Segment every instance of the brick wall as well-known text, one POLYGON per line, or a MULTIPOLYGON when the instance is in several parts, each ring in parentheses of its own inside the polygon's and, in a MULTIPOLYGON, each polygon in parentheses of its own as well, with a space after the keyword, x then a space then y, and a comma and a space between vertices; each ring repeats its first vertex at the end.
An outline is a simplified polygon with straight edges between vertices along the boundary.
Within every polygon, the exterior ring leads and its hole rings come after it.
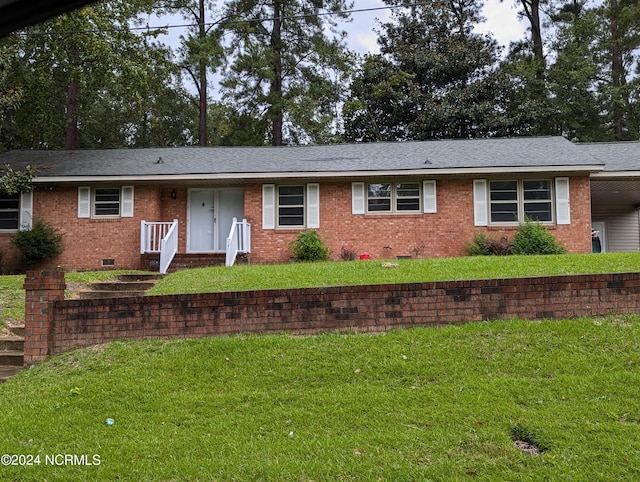
MULTIPOLYGON (((368 253, 375 259, 392 259, 398 256, 414 256, 421 251, 420 258, 464 256, 466 243, 471 241, 475 232, 485 230, 489 236, 498 238, 505 236, 512 238, 518 226, 478 228, 474 224, 473 187, 472 179, 439 179, 437 183, 437 213, 430 214, 376 215, 353 215, 351 203, 351 182, 320 182, 320 227, 317 231, 331 250, 333 259, 340 259, 342 247, 354 249, 360 254, 368 253)), ((245 216, 252 225, 252 263, 286 262, 291 256, 288 245, 300 231, 288 229, 262 230, 261 184, 245 186, 245 216)), ((591 249, 591 217, 590 188, 589 177, 571 177, 570 184, 571 206, 571 225, 549 225, 550 232, 572 253, 589 253, 591 249)))
POLYGON ((263 333, 283 331, 306 334, 336 330, 379 331, 419 325, 436 325, 505 318, 557 318, 639 312, 640 306, 640 273, 592 275, 378 285, 238 292, 128 298, 105 300, 63 300, 64 280, 58 272, 29 273, 25 282, 27 310, 25 356, 25 364, 37 363, 47 354, 53 355, 76 348, 115 340, 181 337, 199 337, 245 333, 263 333), (49 289, 53 294, 42 292, 49 289))
MULTIPOLYGON (((473 196, 472 179, 438 179, 437 184, 438 213, 398 215, 351 215, 351 182, 320 182, 320 224, 319 233, 331 250, 333 259, 339 259, 343 247, 356 250, 358 254, 368 253, 375 259, 392 259, 398 256, 449 257, 465 255, 465 244, 471 241, 475 232, 482 230, 497 238, 504 236, 512 237, 517 227, 499 227, 477 228, 473 222, 473 196)), ((65 252, 45 267, 60 265, 67 270, 93 270, 102 268, 102 259, 113 259, 115 269, 148 269, 139 254, 140 221, 166 221, 179 220, 179 253, 185 253, 187 248, 187 219, 188 191, 186 187, 175 188, 176 198, 172 198, 173 187, 135 186, 135 209, 133 218, 98 219, 78 219, 77 214, 77 188, 55 186, 53 191, 39 189, 34 192, 34 212, 36 217, 44 217, 58 227, 64 238, 65 252)), ((299 229, 262 230, 262 184, 247 184, 244 191, 245 216, 252 225, 252 247, 251 262, 258 263, 286 262, 292 257, 288 245, 300 233, 299 229)), ((550 231, 565 245, 570 253, 588 253, 591 249, 591 214, 589 177, 571 177, 571 224, 564 226, 549 226, 550 231)), ((6 270, 15 270, 18 253, 8 247, 11 234, 0 234, 0 251, 5 252, 6 270)))

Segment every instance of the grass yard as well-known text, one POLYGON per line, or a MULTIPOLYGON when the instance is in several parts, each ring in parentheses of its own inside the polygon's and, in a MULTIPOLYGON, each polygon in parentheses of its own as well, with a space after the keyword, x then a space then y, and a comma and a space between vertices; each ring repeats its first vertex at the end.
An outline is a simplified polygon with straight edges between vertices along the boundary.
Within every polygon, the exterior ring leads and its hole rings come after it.
POLYGON ((323 286, 396 283, 431 281, 480 279, 616 272, 640 272, 640 253, 613 253, 606 254, 488 257, 469 257, 405 260, 392 261, 398 268, 384 268, 381 261, 328 262, 324 263, 297 263, 278 265, 237 265, 231 268, 221 267, 186 270, 171 274, 158 283, 150 294, 192 293, 323 286))
POLYGON ((532 322, 514 320, 394 331, 382 334, 328 334, 310 337, 279 335, 162 341, 119 342, 68 353, 19 374, 0 387, 0 454, 17 454, 15 461, 36 463, 30 466, 0 466, 1 480, 240 481, 405 481, 526 480, 627 481, 640 480, 640 316, 532 322), (514 437, 538 445, 540 455, 526 454, 514 446, 514 437), (60 454, 77 455, 76 462, 91 462, 92 466, 61 463, 60 454))

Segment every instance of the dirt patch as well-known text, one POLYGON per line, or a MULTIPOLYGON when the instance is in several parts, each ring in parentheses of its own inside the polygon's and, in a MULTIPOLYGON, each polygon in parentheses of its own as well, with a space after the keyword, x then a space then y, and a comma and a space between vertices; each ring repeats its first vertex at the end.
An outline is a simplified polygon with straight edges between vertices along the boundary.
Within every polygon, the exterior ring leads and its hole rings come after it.
POLYGON ((516 448, 522 452, 531 455, 537 456, 541 454, 542 450, 534 444, 526 441, 520 440, 514 440, 513 442, 516 448))

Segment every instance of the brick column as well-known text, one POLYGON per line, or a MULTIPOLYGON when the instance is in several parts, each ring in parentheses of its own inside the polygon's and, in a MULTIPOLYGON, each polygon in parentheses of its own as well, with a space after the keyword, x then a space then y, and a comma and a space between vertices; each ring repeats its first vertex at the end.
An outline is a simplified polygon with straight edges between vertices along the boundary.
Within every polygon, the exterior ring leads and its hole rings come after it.
POLYGON ((28 271, 24 282, 25 296, 25 324, 24 365, 29 366, 46 360, 50 356, 51 344, 50 337, 53 324, 53 302, 64 299, 66 285, 63 271, 46 271, 28 271))

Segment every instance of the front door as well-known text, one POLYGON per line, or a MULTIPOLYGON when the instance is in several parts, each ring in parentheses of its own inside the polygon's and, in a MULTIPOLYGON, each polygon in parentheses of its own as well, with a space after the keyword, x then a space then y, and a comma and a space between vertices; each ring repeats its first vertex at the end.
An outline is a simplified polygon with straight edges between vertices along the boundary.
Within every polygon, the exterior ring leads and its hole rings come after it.
POLYGON ((226 248, 226 239, 229 234, 234 216, 240 221, 244 215, 244 196, 243 189, 195 189, 190 191, 189 204, 188 235, 188 252, 224 252, 226 248))

